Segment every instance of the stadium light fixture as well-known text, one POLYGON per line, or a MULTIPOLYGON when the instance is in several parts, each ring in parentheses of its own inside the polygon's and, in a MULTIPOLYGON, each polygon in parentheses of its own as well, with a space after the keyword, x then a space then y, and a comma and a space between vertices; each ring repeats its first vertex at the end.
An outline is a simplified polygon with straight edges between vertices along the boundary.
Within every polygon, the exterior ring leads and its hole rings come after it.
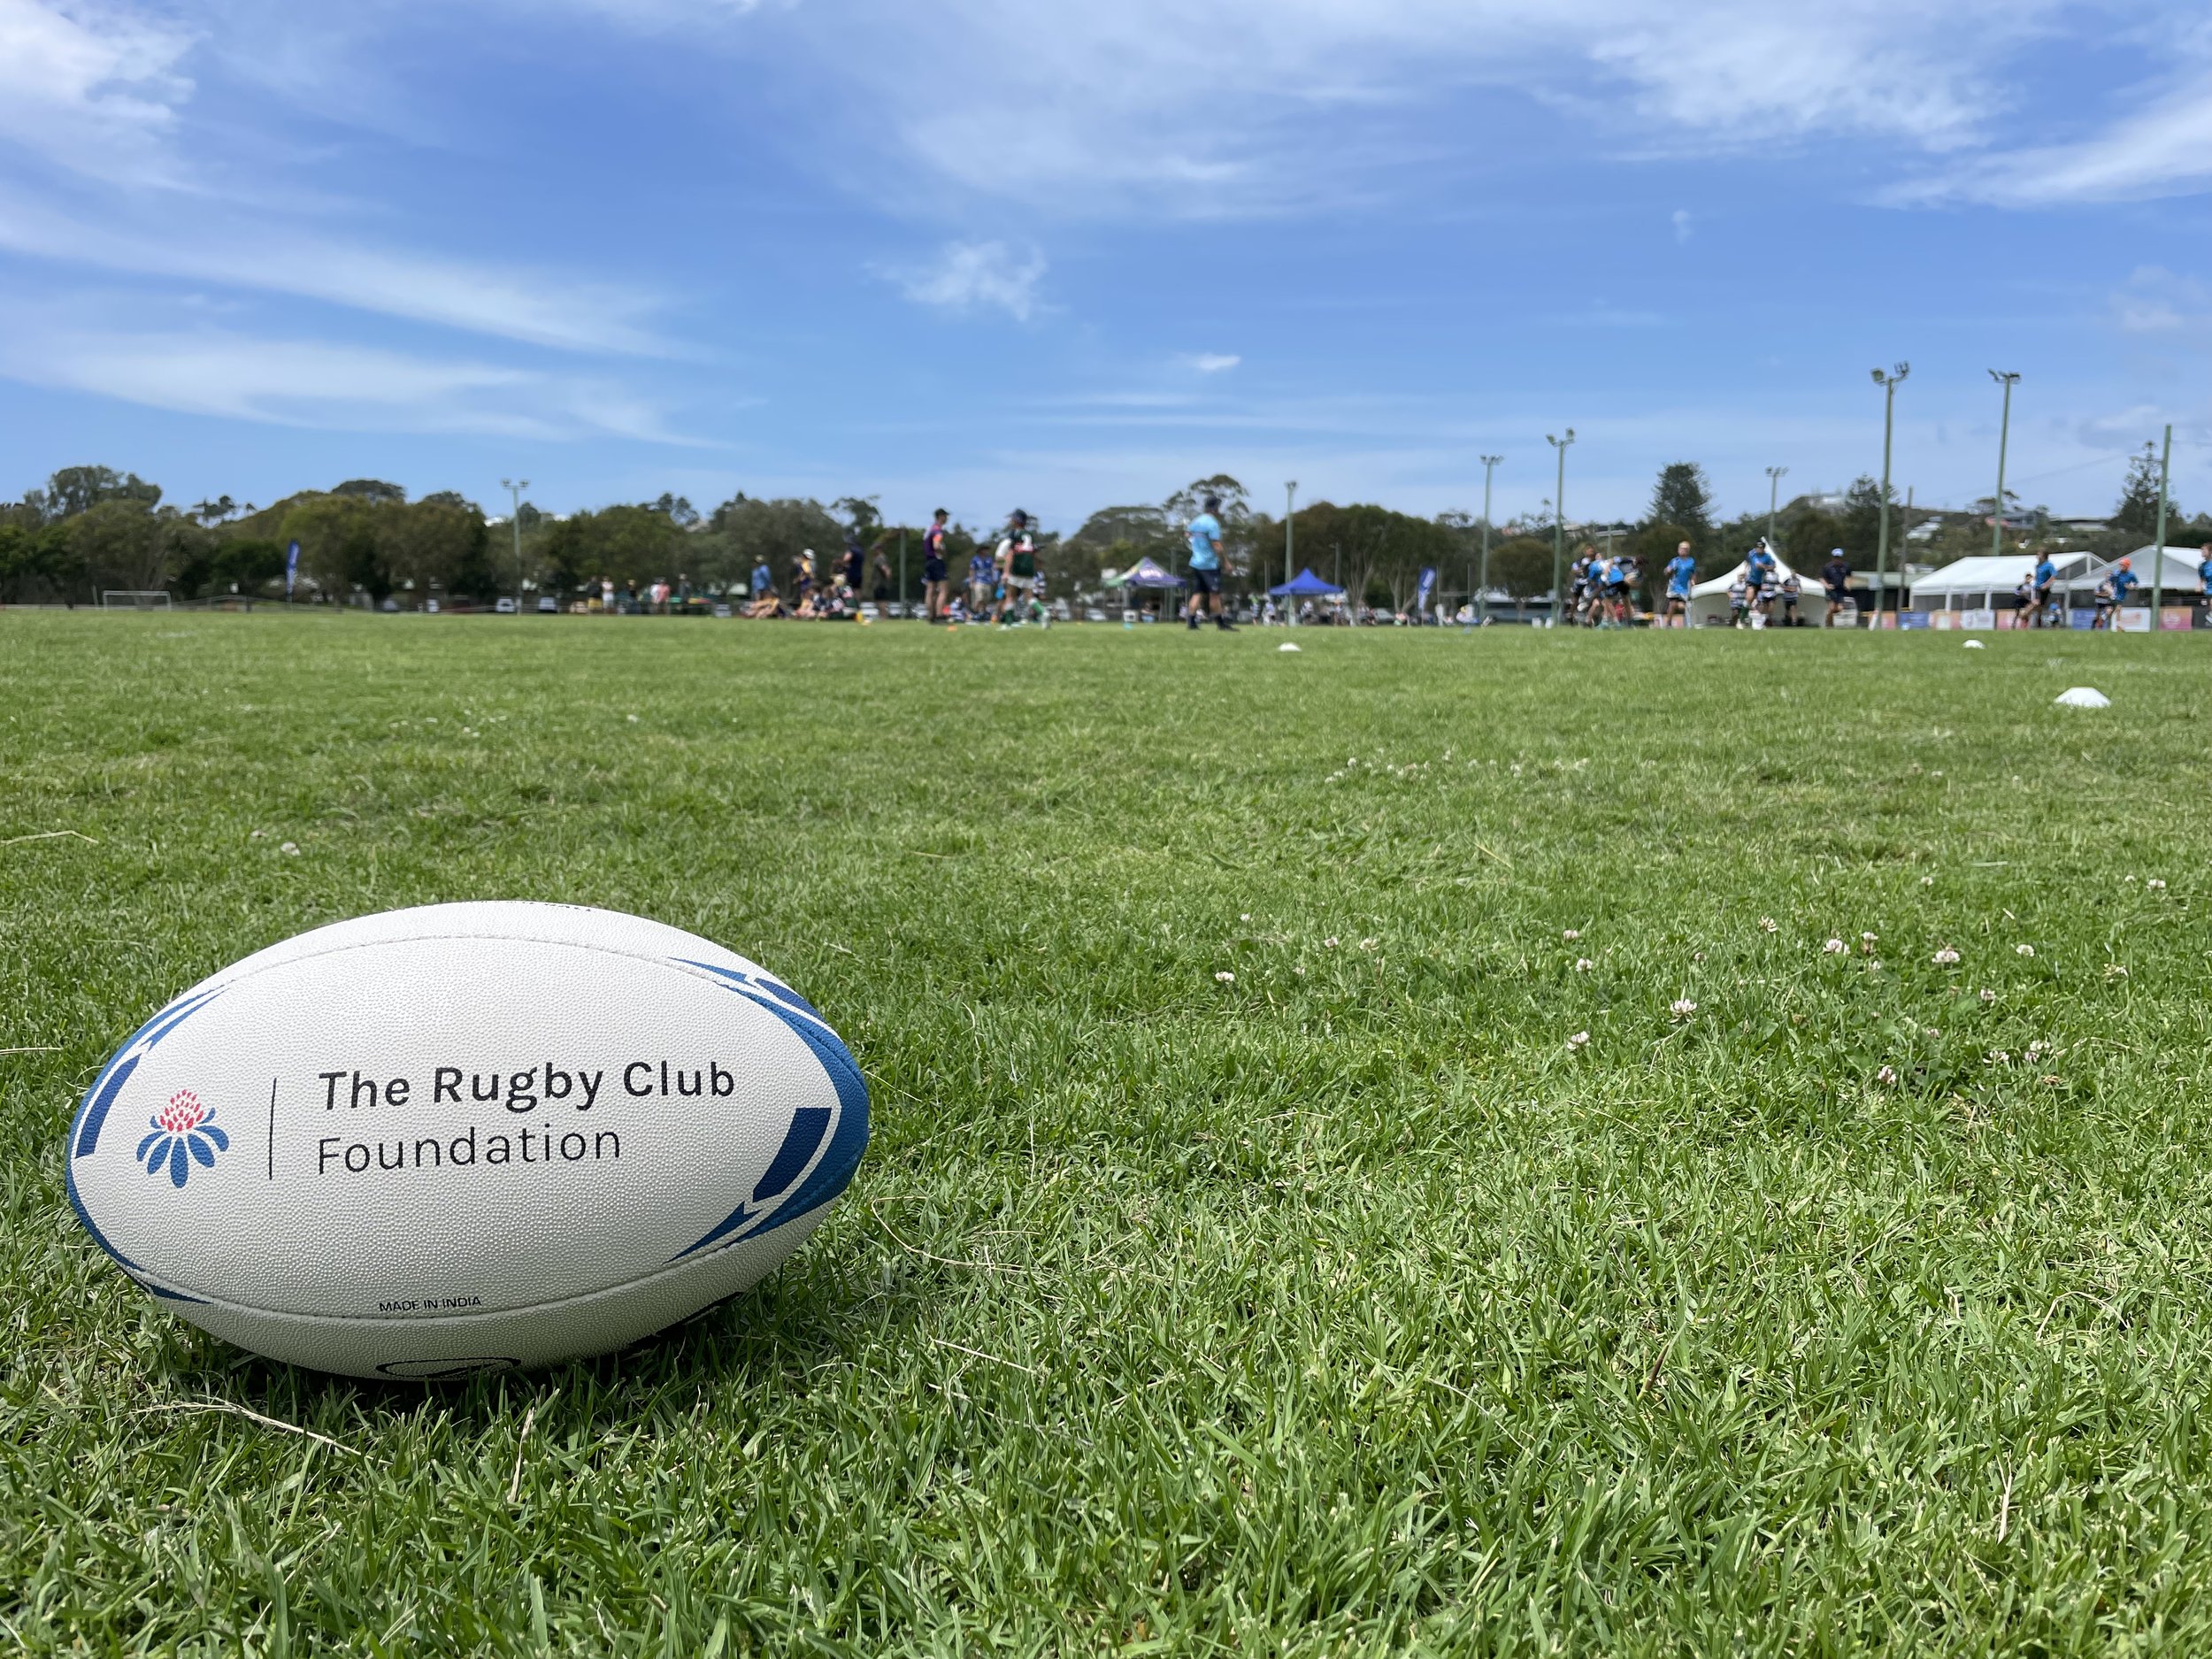
POLYGON ((2001 554, 2005 511, 2005 477, 2008 436, 2009 406, 2013 387, 2022 378, 2019 373, 1991 369, 1987 373, 2003 388, 2003 398, 1999 461, 1993 515, 1992 556, 2001 554))
POLYGON ((529 488, 530 480, 517 480, 503 479, 501 483, 511 491, 511 518, 517 575, 516 615, 523 615, 523 570, 519 520, 519 492, 529 488))
POLYGON ((1503 460, 1502 456, 1486 455, 1480 457, 1486 468, 1483 518, 1481 532, 1481 551, 1478 607, 1479 620, 1487 621, 1487 594, 1490 584, 1489 562, 1491 537, 1492 503, 1492 487, 1494 467, 1503 460))
POLYGON ((1909 364, 1901 361, 1888 373, 1878 368, 1871 372, 1873 381, 1886 390, 1884 457, 1879 507, 1879 522, 1874 626, 1880 627, 1881 605, 1886 583, 1893 428, 1894 391, 1909 375, 1909 364))
POLYGON ((1558 479, 1555 505, 1555 568, 1551 603, 1550 625, 1556 627, 1563 611, 1564 545, 1564 471, 1567 449, 1577 440, 1574 428, 1567 427, 1563 438, 1547 434, 1547 442, 1555 449, 1558 459, 1558 479))

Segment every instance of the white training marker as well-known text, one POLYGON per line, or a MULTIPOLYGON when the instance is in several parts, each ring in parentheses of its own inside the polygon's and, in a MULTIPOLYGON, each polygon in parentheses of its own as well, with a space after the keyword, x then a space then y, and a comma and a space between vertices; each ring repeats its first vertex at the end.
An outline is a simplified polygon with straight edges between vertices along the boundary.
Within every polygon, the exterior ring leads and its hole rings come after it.
POLYGON ((2110 699, 2093 687, 2077 687, 2063 692, 2055 701, 2056 705, 2077 708, 2101 709, 2110 706, 2110 699))
POLYGON ((1279 652, 1300 652, 1302 649, 1294 642, 1286 641, 1279 646, 1279 652))
POLYGON ((1978 641, 1970 640, 1964 642, 1963 649, 1977 650, 1985 649, 1984 642, 1978 641))

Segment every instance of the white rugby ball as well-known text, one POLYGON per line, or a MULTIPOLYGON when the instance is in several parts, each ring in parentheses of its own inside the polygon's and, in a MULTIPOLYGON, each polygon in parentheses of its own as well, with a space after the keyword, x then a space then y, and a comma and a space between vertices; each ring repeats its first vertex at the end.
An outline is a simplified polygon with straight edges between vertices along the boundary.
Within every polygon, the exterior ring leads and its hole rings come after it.
POLYGON ((277 1359, 351 1375, 433 1379, 593 1355, 620 1347, 754 1285, 794 1252, 850 1179, 868 1138, 868 1094, 852 1055, 807 1001, 754 963, 680 929, 614 912, 556 904, 497 901, 388 911, 311 931, 240 961, 171 1002, 108 1059, 68 1132, 66 1188, 84 1227, 131 1278, 179 1314, 223 1339, 277 1359))

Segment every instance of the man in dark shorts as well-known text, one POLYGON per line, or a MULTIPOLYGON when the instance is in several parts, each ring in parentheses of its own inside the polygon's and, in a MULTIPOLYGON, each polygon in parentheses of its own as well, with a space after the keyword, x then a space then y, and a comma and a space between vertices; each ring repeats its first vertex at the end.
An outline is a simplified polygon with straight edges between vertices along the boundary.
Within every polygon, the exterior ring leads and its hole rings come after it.
POLYGON ((1826 610, 1824 620, 1824 628, 1837 626, 1844 606, 1852 603, 1850 583, 1853 570, 1841 548, 1832 549, 1830 557, 1822 568, 1821 578, 1826 595, 1826 610))
POLYGON ((1193 631, 1199 629, 1202 612, 1210 608, 1217 629, 1231 632, 1234 626, 1222 612, 1220 547, 1223 531, 1217 517, 1221 504, 1217 496, 1209 495, 1203 499, 1203 511, 1187 526, 1189 554, 1190 597, 1188 603, 1187 626, 1193 631))
POLYGON ((947 510, 941 508, 935 511, 932 523, 924 536, 925 611, 927 621, 937 621, 942 618, 946 604, 948 575, 946 556, 949 514, 947 510))
POLYGON ((2029 603, 2032 612, 2028 626, 2038 628, 2044 626, 2050 611, 2056 573, 2055 562, 2047 552, 2039 556, 2033 570, 2029 603))

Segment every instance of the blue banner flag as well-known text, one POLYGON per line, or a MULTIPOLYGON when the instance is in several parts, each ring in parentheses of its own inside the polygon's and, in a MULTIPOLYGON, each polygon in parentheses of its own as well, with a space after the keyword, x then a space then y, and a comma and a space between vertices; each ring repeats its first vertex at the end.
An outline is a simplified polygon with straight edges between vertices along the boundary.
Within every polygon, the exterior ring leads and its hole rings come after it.
POLYGON ((300 544, 296 539, 288 544, 285 577, 287 598, 290 600, 293 595, 300 552, 300 544))
POLYGON ((1419 573, 1417 598, 1415 605, 1416 611, 1425 611, 1436 586, 1437 572, 1434 567, 1424 567, 1419 573))

